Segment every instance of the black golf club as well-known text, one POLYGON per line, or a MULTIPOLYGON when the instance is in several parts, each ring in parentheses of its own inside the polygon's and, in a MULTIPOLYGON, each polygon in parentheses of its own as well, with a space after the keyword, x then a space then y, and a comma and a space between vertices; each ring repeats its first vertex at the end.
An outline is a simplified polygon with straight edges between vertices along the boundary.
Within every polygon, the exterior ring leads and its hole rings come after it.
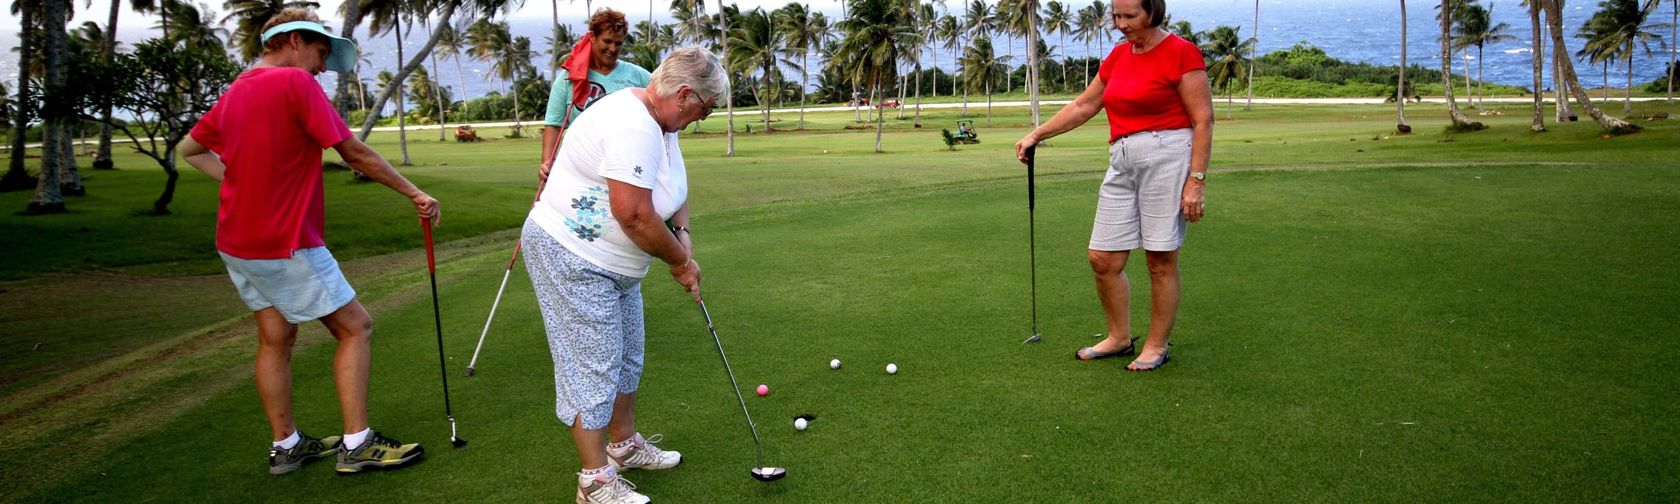
POLYGON ((459 448, 466 446, 468 441, 457 436, 456 422, 452 414, 444 353, 440 314, 432 230, 432 220, 428 217, 423 217, 420 222, 423 229, 434 310, 434 320, 436 328, 437 343, 446 414, 451 430, 450 441, 454 447, 459 448))
POLYGON ((1027 179, 1029 210, 1029 251, 1031 278, 1031 314, 1032 334, 1022 342, 1022 344, 1038 342, 1042 339, 1037 325, 1036 306, 1036 263, 1035 214, 1034 163, 1036 146, 1026 148, 1025 154, 1027 169, 1027 179))
POLYGON ((762 444, 744 400, 730 366, 712 320, 704 302, 699 300, 700 308, 706 321, 708 330, 713 338, 731 382, 733 390, 742 409, 755 443, 755 465, 751 470, 752 477, 763 482, 771 482, 785 477, 787 473, 786 469, 782 467, 770 467, 762 465, 762 444))

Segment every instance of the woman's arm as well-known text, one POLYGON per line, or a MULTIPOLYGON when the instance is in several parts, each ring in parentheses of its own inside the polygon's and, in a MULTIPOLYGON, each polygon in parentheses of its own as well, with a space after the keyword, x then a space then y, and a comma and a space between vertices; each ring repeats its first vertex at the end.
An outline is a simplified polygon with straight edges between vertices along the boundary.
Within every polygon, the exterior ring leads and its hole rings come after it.
POLYGON ((224 178, 225 166, 217 155, 188 135, 177 146, 178 151, 184 160, 190 165, 214 179, 221 182, 224 178))
MULTIPOLYGON (((1204 174, 1208 171, 1213 133, 1214 115, 1210 87, 1206 72, 1201 69, 1184 74, 1178 87, 1178 93, 1190 118, 1193 130, 1190 172, 1204 174)), ((1204 216, 1205 202, 1204 187, 1206 181, 1191 177, 1186 182, 1182 196, 1182 210, 1187 220, 1197 222, 1204 216)))
POLYGON ((1022 162, 1026 162, 1026 149, 1036 146, 1040 142, 1071 130, 1085 123, 1102 110, 1102 94, 1105 88, 1105 82, 1099 77, 1094 77, 1085 90, 1071 103, 1060 110, 1049 120, 1021 139, 1016 145, 1017 158, 1022 162))
MULTIPOLYGON (((692 258, 692 254, 664 224, 654 209, 651 190, 610 178, 607 181, 611 212, 621 228, 641 250, 668 263, 671 276, 698 300, 701 276, 699 266, 692 258)), ((672 222, 686 222, 687 212, 683 212, 681 221, 672 222)))

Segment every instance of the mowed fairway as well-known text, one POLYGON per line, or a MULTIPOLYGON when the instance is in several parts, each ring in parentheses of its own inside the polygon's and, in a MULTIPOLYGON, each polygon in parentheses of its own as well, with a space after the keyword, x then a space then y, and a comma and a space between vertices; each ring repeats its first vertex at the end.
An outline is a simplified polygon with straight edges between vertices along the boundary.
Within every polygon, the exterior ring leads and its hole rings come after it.
MULTIPOLYGON (((1030 346, 1026 193, 1022 168, 1006 152, 1024 128, 981 128, 986 143, 945 153, 934 131, 889 131, 886 156, 870 153, 873 131, 742 136, 737 158, 720 158, 721 136, 686 138, 703 292, 765 443, 765 463, 789 468, 788 478, 768 485, 751 480, 752 441, 698 309, 657 266, 646 282, 648 357, 637 413, 643 431, 686 456, 674 471, 626 473, 641 491, 663 502, 1504 501, 1669 501, 1680 498, 1677 347, 1673 341, 1680 273, 1668 265, 1680 240, 1680 165, 1671 157, 1680 128, 1659 122, 1640 135, 1602 140, 1591 126, 1571 123, 1539 137, 1526 133, 1526 117, 1497 117, 1494 130, 1442 140, 1434 109, 1415 110, 1419 135, 1388 138, 1392 110, 1375 107, 1263 108, 1220 126, 1206 222, 1192 226, 1183 257, 1184 296, 1170 364, 1155 374, 1127 374, 1124 359, 1080 363, 1070 355, 1104 328, 1084 254, 1105 147, 1100 124, 1040 150, 1037 222, 1039 315, 1045 341, 1030 346), (816 416, 805 433, 791 427, 799 413, 816 416), (750 393, 761 382, 772 390, 764 399, 750 393)), ((328 239, 382 264, 350 280, 379 299, 371 406, 375 428, 428 446, 428 460, 401 471, 337 477, 326 462, 278 479, 261 466, 267 432, 247 369, 249 334, 230 336, 224 372, 185 374, 133 391, 168 399, 211 391, 150 425, 106 431, 122 415, 151 411, 134 398, 65 426, 32 425, 27 407, 61 407, 9 398, 0 415, 0 483, 23 490, 7 500, 364 502, 376 500, 508 502, 570 500, 578 462, 555 416, 552 365, 523 265, 516 269, 474 377, 461 377, 497 287, 529 191, 527 169, 513 165, 536 144, 506 141, 464 156, 498 160, 416 168, 415 180, 468 201, 443 200, 451 239, 438 270, 454 410, 468 448, 448 447, 425 272, 412 219, 394 196, 354 186, 381 204, 377 211, 339 199, 369 231, 337 224, 328 239), (59 439, 101 438, 73 465, 49 456, 59 439)), ((330 373, 331 341, 315 330, 294 360, 298 427, 317 436, 339 429, 330 373)), ((1148 275, 1137 256, 1129 267, 1136 314, 1147 311, 1148 275)), ((1008 110, 999 125, 1022 123, 1022 110, 1008 110)), ((6 335, 8 359, 14 342, 51 336, 6 335)), ((837 126, 851 114, 817 116, 837 126)), ((434 143, 416 154, 451 152, 434 143)))

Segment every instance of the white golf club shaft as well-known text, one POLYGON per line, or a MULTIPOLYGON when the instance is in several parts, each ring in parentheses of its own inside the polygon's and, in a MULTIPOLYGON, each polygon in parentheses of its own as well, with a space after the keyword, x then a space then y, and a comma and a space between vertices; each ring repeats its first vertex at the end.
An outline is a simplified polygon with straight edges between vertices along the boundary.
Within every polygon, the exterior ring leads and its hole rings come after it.
MULTIPOLYGON (((511 265, 505 272, 485 325, 484 326, 474 352, 467 368, 469 376, 475 367, 483 345, 496 313, 512 271, 511 265)), ((516 255, 519 247, 516 245, 516 255)))

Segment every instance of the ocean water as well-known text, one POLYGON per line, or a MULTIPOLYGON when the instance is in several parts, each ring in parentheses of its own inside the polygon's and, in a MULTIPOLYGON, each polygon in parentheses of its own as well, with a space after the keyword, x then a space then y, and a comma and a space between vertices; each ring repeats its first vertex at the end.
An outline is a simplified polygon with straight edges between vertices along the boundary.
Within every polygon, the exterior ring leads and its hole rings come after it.
MULTIPOLYGON (((1392 65, 1400 60, 1400 0, 1261 0, 1259 7, 1258 49, 1262 54, 1302 43, 1314 44, 1340 60, 1392 65)), ((1529 51, 1531 34, 1528 16, 1518 0, 1481 0, 1484 6, 1492 5, 1494 22, 1510 25, 1506 31, 1514 40, 1490 44, 1481 51, 1480 62, 1486 81, 1527 87, 1531 82, 1529 51)), ((1174 21, 1187 20, 1199 31, 1221 26, 1240 26, 1243 36, 1254 36, 1254 0, 1169 0, 1169 13, 1174 21)), ((1431 68, 1439 68, 1439 25, 1435 18, 1435 1, 1408 1, 1408 62, 1431 68)), ((439 61, 435 77, 461 97, 475 97, 506 86, 488 78, 488 64, 463 58, 459 75, 454 60, 439 61)), ((550 23, 549 2, 530 2, 509 20, 514 34, 531 37, 535 51, 544 51, 550 23)), ((380 69, 393 69, 397 63, 395 36, 369 38, 360 30, 363 57, 372 68, 362 70, 369 80, 380 69)), ((1639 53, 1633 61, 1633 80, 1637 86, 1660 76, 1673 49, 1666 29, 1660 31, 1667 44, 1652 44, 1650 54, 1639 53)), ((1069 35, 1065 41, 1058 35, 1045 36, 1055 55, 1075 57, 1106 55, 1113 44, 1085 44, 1069 35)), ((1597 8, 1596 1, 1572 0, 1565 7, 1565 25, 1571 50, 1578 50, 1583 42, 1572 34, 1597 8)), ((627 0, 599 0, 592 7, 611 7, 625 11, 633 24, 650 16, 647 2, 627 0)), ((561 5, 560 20, 581 33, 586 9, 583 3, 569 2, 561 5)), ((1576 67, 1584 86, 1594 88, 1602 85, 1602 66, 1577 61, 1576 67)), ((1026 62, 1023 41, 993 40, 999 52, 1008 51, 1016 65, 1026 62)), ((144 26, 126 26, 119 30, 119 39, 128 44, 159 34, 144 26)), ((947 50, 935 55, 930 53, 924 56, 924 65, 953 69, 952 56, 947 50)), ((1454 73, 1463 73, 1467 61, 1474 70, 1478 54, 1473 50, 1453 56, 1454 73)), ((841 14, 839 1, 827 0, 806 4, 836 19, 841 14)), ((8 83, 15 83, 17 62, 14 56, 0 60, 0 72, 8 83)), ((1626 82, 1626 66, 1611 64, 1609 84, 1617 87, 1626 82)), ((423 44, 425 33, 418 29, 403 42, 409 55, 423 44)), ((0 34, 0 45, 10 55, 17 42, 15 28, 0 34)), ((1671 17, 1667 3, 1652 18, 1652 23, 1667 23, 1671 17)), ((651 13, 661 23, 675 22, 662 7, 651 13)), ((329 90, 334 84, 335 75, 328 73, 319 78, 329 90)), ((766 0, 740 3, 745 8, 760 5, 782 5, 766 0)), ((150 25, 133 14, 125 13, 127 23, 150 25)), ((546 73, 545 56, 537 57, 537 66, 546 73)), ((960 12, 960 2, 950 1, 949 9, 960 12)), ((1072 2, 1074 8, 1089 4, 1072 2)))

